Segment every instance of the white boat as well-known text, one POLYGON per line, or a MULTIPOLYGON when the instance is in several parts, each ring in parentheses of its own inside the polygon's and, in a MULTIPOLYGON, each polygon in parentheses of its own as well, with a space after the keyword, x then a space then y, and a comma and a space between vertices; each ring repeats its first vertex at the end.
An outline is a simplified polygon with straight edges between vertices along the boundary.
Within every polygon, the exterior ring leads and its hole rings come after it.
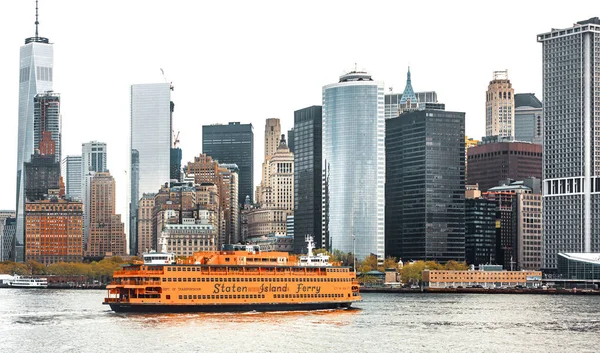
POLYGON ((22 277, 18 275, 15 275, 13 280, 9 284, 10 287, 19 288, 48 288, 48 283, 46 278, 38 278, 26 277, 22 277))

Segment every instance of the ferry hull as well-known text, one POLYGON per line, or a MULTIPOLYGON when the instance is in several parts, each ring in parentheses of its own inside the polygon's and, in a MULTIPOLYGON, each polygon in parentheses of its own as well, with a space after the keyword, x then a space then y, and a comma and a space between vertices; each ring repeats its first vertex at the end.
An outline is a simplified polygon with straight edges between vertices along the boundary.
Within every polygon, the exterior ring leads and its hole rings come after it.
POLYGON ((102 303, 109 304, 112 310, 116 312, 161 313, 205 312, 246 312, 255 311, 259 312, 280 311, 294 311, 317 310, 329 309, 350 308, 351 302, 334 302, 329 303, 318 303, 268 304, 230 304, 208 305, 178 305, 174 304, 170 305, 158 304, 139 304, 117 303, 102 303))

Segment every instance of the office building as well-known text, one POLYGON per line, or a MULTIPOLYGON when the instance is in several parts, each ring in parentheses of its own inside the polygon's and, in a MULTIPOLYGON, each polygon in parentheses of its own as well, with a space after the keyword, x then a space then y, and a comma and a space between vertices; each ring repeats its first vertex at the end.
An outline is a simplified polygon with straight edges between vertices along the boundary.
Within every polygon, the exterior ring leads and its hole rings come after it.
POLYGON ((254 198, 254 171, 253 167, 254 163, 253 137, 254 137, 252 124, 241 124, 238 122, 231 122, 226 125, 204 125, 202 128, 202 152, 221 163, 230 164, 236 164, 239 169, 239 183, 238 204, 243 205, 246 197, 250 197, 251 202, 254 198))
POLYGON ((24 217, 25 204, 24 191, 24 163, 29 162, 34 151, 34 99, 36 95, 52 90, 53 74, 53 47, 48 38, 38 36, 38 28, 39 22, 36 9, 36 21, 35 36, 25 39, 25 44, 20 49, 19 76, 18 136, 17 165, 17 199, 16 206, 17 222, 14 246, 13 260, 24 262, 24 236, 25 232, 24 217))
POLYGON ((322 231, 322 127, 322 106, 311 106, 294 112, 294 143, 295 147, 294 162, 294 252, 298 254, 303 253, 306 247, 305 236, 309 235, 313 236, 316 248, 328 248, 328 242, 322 231))
MULTIPOLYGON (((385 119, 388 119, 396 117, 400 114, 400 103, 402 99, 404 93, 389 93, 385 94, 384 101, 384 113, 385 119)), ((436 109, 444 110, 446 106, 442 103, 439 103, 437 99, 437 93, 434 91, 414 92, 413 90, 415 97, 416 95, 416 100, 423 109, 427 106, 429 107, 438 105, 436 109)), ((411 86, 412 89, 412 83, 411 86)))
POLYGON ((25 173, 24 184, 25 190, 25 201, 34 201, 46 199, 50 196, 50 194, 60 189, 60 163, 55 161, 54 155, 43 155, 35 153, 37 154, 32 155, 30 161, 25 163, 24 167, 25 173))
POLYGON ((514 90, 508 76, 508 71, 494 71, 493 79, 489 84, 486 94, 486 136, 496 136, 509 138, 513 138, 515 126, 514 119, 515 107, 514 94, 514 90))
POLYGON ((82 144, 82 176, 90 171, 99 172, 104 172, 108 171, 107 166, 107 144, 103 142, 93 141, 82 144))
POLYGON ((114 179, 109 172, 97 172, 91 180, 90 207, 86 212, 89 213, 90 221, 89 237, 87 241, 87 247, 86 256, 92 258, 102 258, 106 256, 124 256, 127 254, 126 247, 126 239, 124 229, 124 225, 121 219, 121 215, 115 213, 116 195, 116 184, 114 179))
POLYGON ((9 229, 14 223, 15 217, 15 211, 10 211, 2 210, 0 213, 0 262, 9 260, 12 248, 12 243, 14 235, 14 232, 9 229))
POLYGON ((515 201, 513 205, 517 240, 516 251, 516 256, 517 268, 521 270, 540 270, 542 267, 543 251, 542 224, 542 195, 539 193, 532 193, 518 193, 515 197, 515 201))
POLYGON ((59 164, 61 161, 61 130, 60 101, 60 95, 49 91, 36 95, 34 99, 34 148, 40 149, 40 144, 42 141, 42 134, 49 131, 51 139, 54 141, 54 151, 55 159, 59 164))
POLYGON ((542 173, 542 145, 522 142, 496 142, 494 143, 484 143, 467 149, 468 169, 467 180, 468 184, 478 184, 480 190, 486 191, 492 187, 497 186, 501 180, 511 179, 514 180, 521 180, 532 177, 541 179, 542 173))
POLYGON ((496 203, 492 201, 482 198, 480 190, 471 190, 476 192, 470 195, 466 191, 465 198, 465 261, 470 265, 495 264, 496 246, 496 203))
POLYGON ((433 260, 443 262, 451 260, 464 261, 465 255, 465 206, 464 143, 465 113, 445 111, 423 110, 403 114, 396 118, 386 120, 386 184, 386 255, 400 258, 404 260, 433 260))
POLYGON ((215 230, 212 225, 198 223, 196 219, 192 219, 184 218, 181 224, 164 224, 161 234, 167 239, 167 251, 174 252, 180 256, 193 256, 194 252, 205 251, 217 251, 219 248, 215 230))
POLYGON ((295 153, 294 151, 295 149, 295 133, 294 128, 291 128, 287 133, 287 139, 288 147, 290 150, 290 152, 295 153))
POLYGON ((82 231, 83 227, 82 210, 82 204, 78 201, 71 201, 55 198, 36 201, 26 203, 26 238, 25 247, 26 251, 25 261, 33 260, 47 265, 59 262, 81 262, 83 253, 82 246, 82 231))
POLYGON ((172 114, 175 106, 171 100, 171 94, 172 86, 168 83, 157 83, 153 84, 135 84, 131 86, 131 129, 130 134, 131 158, 129 172, 130 179, 128 196, 129 200, 129 251, 134 254, 138 249, 137 243, 137 210, 139 197, 145 193, 154 192, 162 185, 170 181, 172 134, 172 114))
POLYGON ((383 82, 376 81, 366 72, 352 71, 340 77, 339 82, 323 86, 323 167, 327 172, 328 183, 327 190, 328 194, 323 196, 327 199, 326 217, 328 224, 327 230, 330 244, 330 250, 338 250, 348 253, 355 253, 360 260, 374 254, 382 261, 385 254, 384 234, 385 200, 384 192, 385 176, 385 150, 384 87, 383 82))
POLYGON ((173 180, 180 182, 181 180, 181 168, 182 154, 182 150, 179 148, 171 148, 170 151, 170 179, 173 180))
POLYGON ((557 269, 557 253, 596 253, 600 252, 600 206, 600 151, 596 129, 600 121, 600 98, 597 93, 600 89, 597 69, 600 65, 600 19, 596 17, 588 20, 578 22, 571 27, 564 29, 555 29, 537 36, 538 42, 542 43, 543 66, 544 128, 543 220, 544 228, 544 269, 557 269))
POLYGON ((514 100, 515 102, 515 112, 514 116, 515 120, 515 140, 519 141, 535 143, 541 145, 543 142, 543 106, 541 101, 532 93, 526 93, 524 94, 515 94, 514 100))
POLYGON ((277 118, 270 118, 266 120, 265 128, 264 145, 264 157, 266 158, 274 154, 278 148, 281 134, 281 129, 280 120, 277 118))
POLYGON ((152 193, 145 193, 139 201, 137 233, 138 238, 137 242, 138 248, 136 253, 138 256, 149 251, 158 249, 153 248, 153 211, 155 203, 155 198, 156 194, 152 193))
POLYGON ((81 201, 83 196, 82 189, 82 156, 66 156, 61 163, 61 175, 65 184, 67 198, 81 201))

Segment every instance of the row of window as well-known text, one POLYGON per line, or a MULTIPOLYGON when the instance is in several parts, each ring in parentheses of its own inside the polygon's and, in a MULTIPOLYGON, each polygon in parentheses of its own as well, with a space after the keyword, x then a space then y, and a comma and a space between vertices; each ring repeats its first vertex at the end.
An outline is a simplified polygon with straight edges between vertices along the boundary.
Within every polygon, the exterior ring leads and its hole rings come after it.
POLYGON ((163 282, 350 282, 350 278, 216 278, 204 277, 198 278, 194 277, 190 278, 184 278, 162 278, 163 282))
POLYGON ((240 295, 179 295, 179 299, 190 300, 196 300, 198 299, 203 300, 226 299, 265 299, 265 294, 242 294, 240 295))
POLYGON ((287 299, 306 298, 343 298, 343 294, 274 294, 274 298, 277 299, 287 299))

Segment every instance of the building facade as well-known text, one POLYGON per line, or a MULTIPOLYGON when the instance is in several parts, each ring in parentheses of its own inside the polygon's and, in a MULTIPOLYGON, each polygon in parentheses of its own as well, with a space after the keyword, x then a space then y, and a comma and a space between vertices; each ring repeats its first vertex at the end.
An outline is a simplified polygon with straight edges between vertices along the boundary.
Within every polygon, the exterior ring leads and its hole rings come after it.
POLYGON ((501 180, 511 179, 514 180, 523 180, 530 177, 541 179, 542 175, 542 146, 537 144, 518 142, 498 142, 494 143, 486 143, 471 147, 467 150, 468 168, 467 180, 468 184, 479 184, 480 190, 485 191, 493 187, 498 185, 501 180))
POLYGON ((66 192, 66 197, 76 200, 82 200, 82 156, 66 156, 61 163, 61 175, 65 184, 66 192))
POLYGON ((486 136, 496 136, 510 138, 514 138, 514 129, 515 125, 514 120, 515 107, 514 96, 514 90, 508 76, 508 71, 495 71, 493 80, 489 84, 486 94, 486 136))
POLYGON ((166 224, 162 230, 162 235, 167 238, 167 251, 175 253, 180 256, 192 256, 194 252, 203 251, 215 251, 219 250, 218 246, 218 242, 214 228, 210 225, 204 224, 197 224, 194 219, 183 219, 182 224, 166 224))
POLYGON ((50 136, 54 143, 54 151, 55 161, 59 163, 61 162, 61 130, 60 99, 60 95, 50 91, 34 96, 34 148, 40 149, 40 144, 42 141, 42 134, 45 132, 50 132, 50 136))
POLYGON ((543 250, 542 225, 542 195, 531 193, 521 193, 516 195, 514 205, 515 209, 514 211, 517 240, 516 259, 518 269, 523 270, 539 270, 542 268, 543 250))
POLYGON ((139 201, 138 214, 137 221, 138 219, 137 234, 138 239, 137 242, 138 248, 136 253, 138 256, 144 253, 150 252, 152 250, 159 250, 153 247, 153 211, 155 204, 155 198, 156 194, 152 193, 145 193, 139 201))
POLYGON ((555 29, 537 36, 537 41, 542 43, 543 67, 543 96, 544 100, 543 135, 544 142, 543 209, 544 268, 548 270, 557 269, 557 253, 600 253, 600 215, 597 211, 600 207, 600 158, 599 137, 595 132, 600 124, 600 111, 596 107, 600 107, 600 97, 596 92, 600 91, 600 19, 596 17, 588 20, 578 22, 571 27, 563 29, 555 29))
POLYGON ((83 254, 82 233, 83 228, 82 205, 80 201, 70 201, 62 199, 52 198, 52 199, 36 201, 26 203, 26 242, 25 261, 33 260, 46 265, 59 262, 81 262, 83 254))
POLYGON ((222 163, 229 164, 236 164, 239 169, 239 183, 238 204, 242 205, 248 195, 252 201, 254 197, 254 152, 253 147, 254 137, 252 124, 241 124, 238 122, 231 122, 226 125, 203 125, 202 130, 202 149, 203 153, 222 163))
POLYGON ((106 256, 124 256, 127 254, 126 245, 126 239, 124 229, 124 225, 121 219, 121 215, 116 214, 116 184, 114 179, 109 172, 97 172, 91 180, 90 207, 87 211, 90 217, 90 234, 87 243, 87 247, 86 256, 93 258, 102 258, 106 256))
POLYGON ((316 248, 328 248, 328 240, 324 238, 321 226, 322 220, 322 106, 311 106, 294 112, 294 143, 295 147, 294 160, 294 252, 298 254, 303 253, 306 247, 305 236, 309 235, 313 236, 316 248))
POLYGON ((14 223, 15 211, 2 210, 0 213, 0 262, 9 260, 12 248, 12 243, 14 234, 10 234, 11 232, 6 228, 10 228, 10 223, 14 223))
POLYGON ((479 193, 479 197, 469 198, 467 197, 465 201, 465 259, 468 265, 496 264, 496 203, 492 201, 481 198, 479 193))
POLYGON ((465 114, 457 112, 424 110, 404 114, 396 118, 386 120, 386 184, 386 255, 400 258, 404 260, 433 260, 444 262, 451 260, 464 261, 465 253, 465 207, 464 142, 465 114))
POLYGON ((520 141, 529 142, 542 145, 543 141, 543 106, 541 101, 532 93, 527 93, 523 94, 515 94, 515 131, 514 136, 516 141, 520 141))
POLYGON ((30 161, 31 156, 34 152, 34 97, 47 91, 52 91, 53 73, 53 47, 48 38, 38 36, 38 28, 36 23, 36 36, 25 39, 25 44, 20 48, 19 79, 18 137, 17 164, 17 200, 16 204, 17 222, 13 255, 13 259, 20 262, 24 261, 25 208, 24 185, 24 164, 30 161))
POLYGON ((323 86, 323 167, 327 174, 327 198, 326 218, 330 249, 356 254, 358 258, 363 259, 373 253, 382 261, 385 254, 385 198, 384 194, 385 176, 385 149, 384 88, 383 82, 374 81, 369 73, 354 71, 341 76, 338 83, 323 86))
POLYGON ((34 201, 47 199, 52 191, 49 190, 60 190, 60 163, 55 161, 54 155, 45 155, 35 154, 31 156, 30 161, 25 163, 24 167, 25 171, 25 178, 24 182, 25 188, 25 201, 34 201))
POLYGON ((170 181, 170 151, 172 144, 172 116, 174 105, 171 99, 172 86, 168 83, 156 83, 152 84, 135 84, 131 86, 131 127, 130 134, 131 158, 129 172, 130 179, 128 196, 129 200, 129 249, 132 253, 137 251, 137 211, 139 196, 145 193, 154 192, 162 185, 170 181))

